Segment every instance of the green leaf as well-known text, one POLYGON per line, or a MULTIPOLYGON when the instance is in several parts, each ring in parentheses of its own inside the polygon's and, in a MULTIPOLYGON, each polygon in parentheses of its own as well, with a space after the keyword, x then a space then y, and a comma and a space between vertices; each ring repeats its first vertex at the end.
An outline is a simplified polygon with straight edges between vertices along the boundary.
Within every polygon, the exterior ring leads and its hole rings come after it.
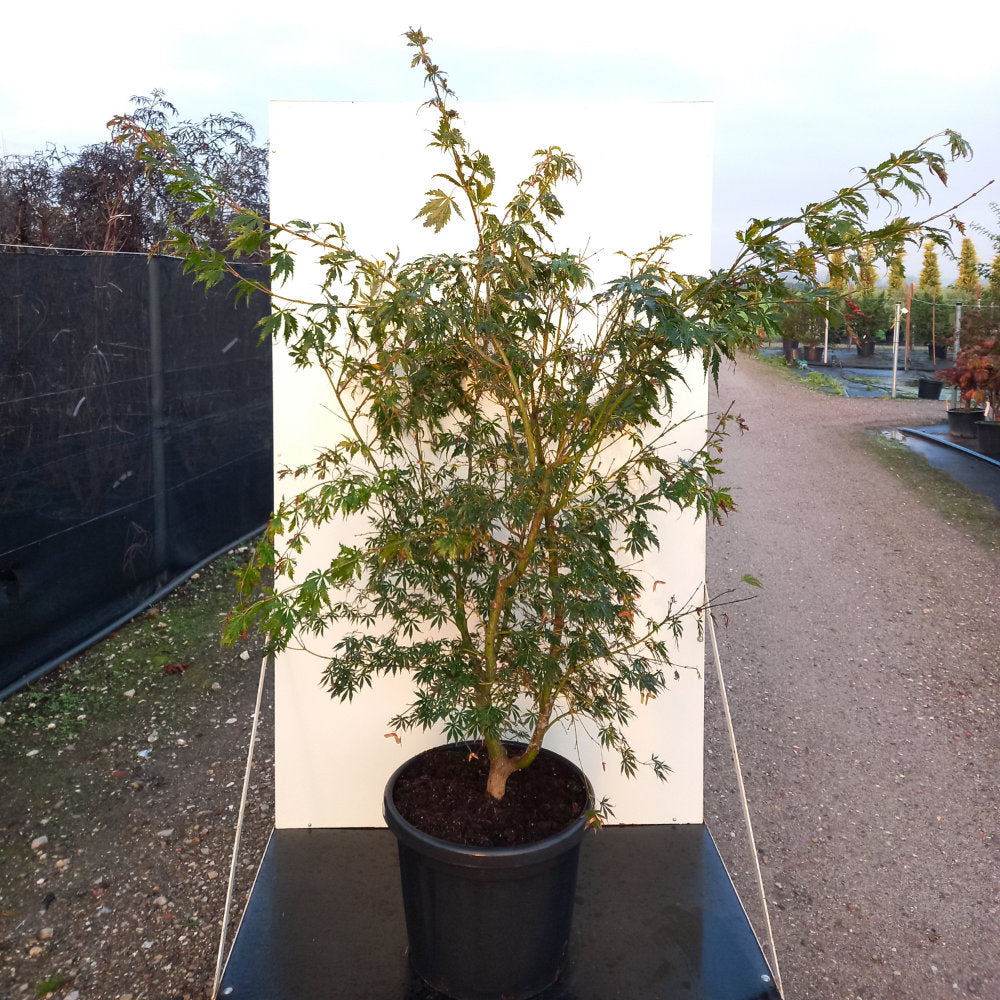
POLYGON ((429 199, 414 218, 424 217, 423 227, 432 227, 437 233, 449 222, 453 211, 461 217, 461 212, 454 198, 439 189, 434 189, 427 192, 429 199))

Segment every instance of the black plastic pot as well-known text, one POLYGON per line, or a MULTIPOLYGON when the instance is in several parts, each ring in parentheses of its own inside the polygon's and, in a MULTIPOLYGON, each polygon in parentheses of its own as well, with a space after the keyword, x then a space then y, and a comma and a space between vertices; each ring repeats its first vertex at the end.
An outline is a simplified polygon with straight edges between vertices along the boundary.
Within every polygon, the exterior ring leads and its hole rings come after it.
POLYGON ((983 408, 969 409, 959 407, 947 410, 949 430, 949 437, 956 440, 976 439, 976 423, 982 420, 986 412, 983 408))
POLYGON ((942 383, 939 379, 919 377, 918 382, 918 398, 923 399, 931 399, 936 400, 940 398, 942 387, 942 383))
POLYGON ((993 457, 1000 457, 1000 422, 979 420, 975 424, 976 438, 979 450, 984 454, 993 457))
MULTIPOLYGON (((580 844, 587 825, 583 816, 560 833, 535 843, 505 848, 478 848, 451 843, 425 834, 402 817, 393 803, 393 788, 406 763, 392 775, 385 789, 383 813, 387 824, 397 839, 410 962, 415 973, 433 988, 456 1000, 527 1000, 555 982, 564 966, 568 949, 580 844)), ((593 789, 584 775, 569 762, 589 790, 586 811, 593 807, 593 789)))

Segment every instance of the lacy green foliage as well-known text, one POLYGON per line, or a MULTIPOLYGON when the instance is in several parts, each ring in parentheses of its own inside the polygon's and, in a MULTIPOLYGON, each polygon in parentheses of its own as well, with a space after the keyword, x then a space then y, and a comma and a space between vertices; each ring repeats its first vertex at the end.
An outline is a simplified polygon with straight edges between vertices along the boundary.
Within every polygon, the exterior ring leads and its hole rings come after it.
MULTIPOLYGON (((945 179, 946 156, 924 143, 864 172, 859 182, 785 220, 754 219, 740 236, 741 250, 731 267, 701 277, 679 273, 669 263, 676 235, 623 258, 620 276, 595 288, 585 256, 556 249, 548 229, 562 214, 558 185, 581 179, 575 158, 557 146, 536 151, 534 167, 502 206, 495 202, 492 160, 463 136, 447 79, 428 54, 426 36, 414 29, 406 37, 431 92, 432 140, 444 162, 416 216, 437 232, 458 215, 473 225, 477 239, 468 251, 406 260, 365 258, 351 247, 340 224, 275 223, 232 202, 220 185, 184 164, 167 136, 124 119, 116 124, 122 140, 135 142, 139 158, 174 177, 171 192, 187 199, 191 216, 172 232, 172 248, 200 280, 213 285, 228 268, 225 257, 191 234, 199 220, 222 212, 230 221, 229 255, 248 255, 269 244, 274 290, 294 272, 296 252, 318 254, 327 272, 314 303, 275 298, 261 333, 283 342, 297 366, 322 368, 345 430, 304 467, 284 471, 290 488, 245 579, 244 600, 229 619, 228 636, 262 628, 276 649, 322 637, 334 620, 354 627, 325 654, 325 682, 333 696, 350 700, 381 674, 407 674, 417 694, 391 721, 398 730, 442 724, 451 739, 484 737, 496 768, 509 771, 532 761, 548 728, 558 720, 589 720, 603 745, 616 751, 629 775, 640 765, 626 736, 632 696, 660 695, 684 617, 700 611, 671 600, 665 613, 651 618, 640 597, 658 586, 643 570, 643 558, 660 545, 656 515, 678 508, 717 520, 733 508, 728 491, 716 484, 723 435, 736 416, 724 414, 693 453, 677 456, 670 442, 686 415, 673 413, 674 392, 692 358, 714 379, 722 363, 773 331, 791 294, 818 310, 825 291, 814 283, 817 264, 837 255, 839 273, 850 277, 861 259, 896 256, 907 238, 947 239, 945 231, 903 218, 868 229, 872 206, 897 205, 900 193, 925 199, 924 175, 945 179), (367 527, 320 568, 297 576, 295 563, 315 528, 344 517, 358 517, 367 527), (513 735, 528 742, 526 753, 509 760, 498 739, 513 735), (261 567, 274 567, 276 583, 261 590, 261 567)), ((965 140, 951 132, 942 134, 950 157, 968 155, 965 140)), ((655 757, 648 762, 662 777, 668 767, 655 757)), ((263 291, 243 280, 240 295, 263 291)))

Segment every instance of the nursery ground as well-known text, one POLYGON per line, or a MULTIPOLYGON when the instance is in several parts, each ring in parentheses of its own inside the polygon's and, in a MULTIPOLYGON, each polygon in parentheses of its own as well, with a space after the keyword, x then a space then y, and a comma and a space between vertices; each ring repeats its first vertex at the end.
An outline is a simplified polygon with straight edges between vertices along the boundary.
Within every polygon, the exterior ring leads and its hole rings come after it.
MULTIPOLYGON (((259 649, 220 649, 220 623, 235 597, 234 573, 247 554, 245 549, 221 557, 144 614, 47 677, 0 704, 0 998, 13 1000, 48 996, 86 1000, 202 1000, 210 996, 259 673, 259 649)), ((246 818, 233 914, 237 918, 273 822, 272 701, 266 685, 262 728, 246 818)))
MULTIPOLYGON (((1000 530, 997 513, 901 448, 866 436, 865 428, 938 422, 942 403, 825 397, 754 361, 723 375, 721 401, 736 400, 751 429, 729 441, 726 474, 741 510, 710 534, 710 582, 717 594, 751 572, 765 584, 756 600, 722 609, 720 638, 788 998, 796 1000, 897 1000, 1000 996, 997 829, 998 573, 1000 530)), ((220 650, 219 620, 234 599, 234 572, 247 553, 235 552, 217 561, 159 605, 41 682, 0 705, 0 997, 95 1000, 208 1000, 260 663, 257 649, 220 650)), ((706 815, 745 899, 755 899, 727 743, 720 727, 717 694, 709 673, 706 815)), ((238 916, 270 829, 273 812, 272 702, 267 685, 234 906, 238 916)))
MULTIPOLYGON (((1000 661, 1000 513, 901 447, 869 435, 868 428, 938 423, 943 402, 845 398, 812 392, 757 361, 741 361, 737 369, 724 372, 717 401, 721 407, 734 400, 750 431, 727 442, 725 475, 739 510, 709 534, 709 585, 713 595, 727 591, 749 572, 764 584, 755 600, 719 609, 719 640, 786 995, 795 1000, 897 1000, 1000 996, 1000 846, 998 840, 1000 661)), ((708 682, 706 816, 759 931, 763 928, 717 690, 708 682)))
MULTIPOLYGON (((860 356, 854 346, 835 345, 829 348, 826 363, 797 360, 788 369, 823 391, 852 397, 889 397, 893 391, 893 348, 879 342, 871 356, 860 356)), ((896 356, 895 393, 899 399, 916 399, 918 395, 918 382, 921 377, 932 377, 934 373, 950 366, 953 361, 941 360, 933 364, 925 347, 914 348, 908 358, 902 344, 896 356)), ((768 346, 760 351, 760 357, 773 364, 786 363, 783 348, 768 346)))

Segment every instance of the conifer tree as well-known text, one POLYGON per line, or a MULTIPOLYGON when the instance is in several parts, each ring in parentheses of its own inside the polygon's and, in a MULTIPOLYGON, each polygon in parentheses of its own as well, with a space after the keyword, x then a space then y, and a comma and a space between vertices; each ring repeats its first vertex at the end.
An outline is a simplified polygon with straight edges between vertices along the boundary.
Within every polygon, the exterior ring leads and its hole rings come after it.
POLYGON ((939 265, 934 243, 928 240, 924 245, 924 253, 923 264, 919 280, 919 288, 921 292, 935 295, 940 294, 941 282, 939 265))
POLYGON ((869 247, 864 248, 859 256, 858 277, 859 286, 865 294, 871 294, 874 290, 877 278, 876 270, 874 266, 872 253, 869 247))
POLYGON ((901 254, 894 257, 890 262, 888 288, 891 295, 895 298, 900 296, 903 292, 905 284, 905 272, 903 258, 901 254))
POLYGON ((995 256, 991 264, 989 280, 984 294, 991 302, 1000 304, 1000 251, 995 256))
POLYGON ((831 253, 829 263, 829 280, 828 284, 835 293, 845 293, 848 285, 846 271, 845 255, 843 250, 836 250, 831 253))
POLYGON ((961 243, 958 277, 955 285, 967 298, 970 303, 976 300, 979 287, 978 258, 972 239, 965 236, 961 243))

